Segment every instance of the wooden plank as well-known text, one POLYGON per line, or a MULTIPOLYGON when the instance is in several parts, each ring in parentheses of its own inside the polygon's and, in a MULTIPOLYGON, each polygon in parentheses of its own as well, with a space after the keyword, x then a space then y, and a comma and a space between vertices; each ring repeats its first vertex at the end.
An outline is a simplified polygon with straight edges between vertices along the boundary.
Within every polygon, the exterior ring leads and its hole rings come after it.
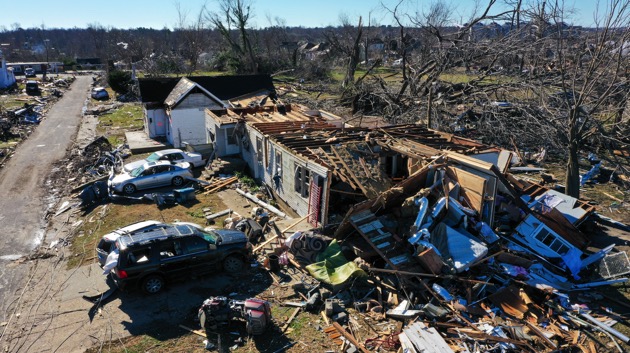
POLYGON ((200 330, 196 330, 180 324, 179 327, 184 329, 192 333, 196 334, 205 338, 207 338, 207 336, 204 332, 200 330))
POLYGON ((347 172, 350 177, 366 196, 370 197, 374 195, 369 190, 364 187, 361 182, 356 176, 354 171, 348 167, 348 166, 343 159, 338 153, 336 150, 332 149, 333 154, 339 159, 339 161, 347 172))
POLYGON ((353 336, 344 329, 339 323, 333 321, 333 325, 337 330, 339 332, 358 349, 362 352, 365 353, 370 353, 363 345, 356 340, 354 336, 353 336))
POLYGON ((220 189, 229 185, 237 181, 239 179, 236 177, 231 177, 231 178, 221 181, 220 182, 215 184, 215 183, 212 184, 208 187, 209 189, 203 192, 204 195, 207 194, 220 190, 220 189))
POLYGON ((483 196, 485 192, 486 184, 486 179, 458 168, 450 167, 446 167, 447 174, 450 178, 459 182, 463 196, 468 200, 471 207, 481 214, 482 211, 484 198, 483 196))
POLYGON ((290 324, 297 315, 301 309, 299 306, 298 308, 296 308, 283 326, 281 330, 284 333, 289 326, 290 324))

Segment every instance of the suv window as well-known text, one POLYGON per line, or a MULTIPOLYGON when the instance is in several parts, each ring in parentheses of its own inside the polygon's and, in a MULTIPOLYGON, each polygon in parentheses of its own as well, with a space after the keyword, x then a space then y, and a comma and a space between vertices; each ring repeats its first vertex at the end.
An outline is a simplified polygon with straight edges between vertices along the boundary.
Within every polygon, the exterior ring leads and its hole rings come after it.
POLYGON ((198 237, 189 237, 185 238, 184 242, 186 247, 186 252, 189 253, 194 253, 199 252, 206 251, 210 248, 208 248, 209 243, 198 237))
POLYGON ((128 257, 126 267, 131 267, 135 266, 139 264, 150 262, 151 252, 151 248, 149 247, 150 248, 138 249, 140 250, 131 251, 128 253, 128 257))
POLYGON ((173 241, 164 241, 160 243, 160 257, 163 258, 167 258, 175 256, 178 256, 183 254, 181 245, 180 240, 175 240, 173 241))

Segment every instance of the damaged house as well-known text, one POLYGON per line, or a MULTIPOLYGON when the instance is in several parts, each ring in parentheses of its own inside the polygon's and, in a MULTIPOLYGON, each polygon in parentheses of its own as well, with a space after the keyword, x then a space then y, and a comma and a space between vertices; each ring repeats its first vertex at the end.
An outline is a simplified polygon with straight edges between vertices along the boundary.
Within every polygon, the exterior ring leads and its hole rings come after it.
POLYGON ((205 108, 215 109, 233 107, 229 100, 256 91, 264 91, 268 95, 275 95, 270 75, 247 75, 245 76, 208 76, 173 78, 144 78, 138 80, 141 99, 144 109, 144 129, 149 138, 163 138, 174 147, 179 148, 187 144, 206 144, 207 136, 205 130, 205 108))
POLYGON ((15 85, 16 81, 12 68, 7 67, 7 63, 0 50, 0 90, 15 85))

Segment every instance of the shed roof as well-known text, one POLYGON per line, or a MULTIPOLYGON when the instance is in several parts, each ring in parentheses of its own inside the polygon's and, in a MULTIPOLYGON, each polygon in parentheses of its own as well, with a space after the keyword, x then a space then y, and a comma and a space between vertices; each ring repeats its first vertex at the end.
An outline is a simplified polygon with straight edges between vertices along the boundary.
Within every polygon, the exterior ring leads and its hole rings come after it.
POLYGON ((220 99, 210 92, 199 85, 201 84, 196 83, 185 77, 182 77, 165 100, 164 103, 169 106, 174 107, 190 93, 197 90, 204 94, 221 105, 225 105, 220 99))
MULTIPOLYGON (((203 88, 222 100, 226 100, 264 89, 275 92, 271 76, 267 74, 259 75, 245 75, 223 76, 195 76, 187 77, 189 80, 198 84, 203 88)), ((143 103, 156 102, 163 103, 181 79, 181 77, 162 77, 160 78, 142 78, 138 79, 141 99, 143 103)))

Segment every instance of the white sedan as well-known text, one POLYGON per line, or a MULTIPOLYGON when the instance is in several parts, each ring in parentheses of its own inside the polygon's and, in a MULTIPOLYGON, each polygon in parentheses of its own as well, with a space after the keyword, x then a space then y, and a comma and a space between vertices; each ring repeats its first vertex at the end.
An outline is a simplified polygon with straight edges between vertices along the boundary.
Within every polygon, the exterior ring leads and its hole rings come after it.
POLYGON ((145 159, 129 163, 124 165, 124 169, 126 172, 130 172, 148 162, 165 161, 179 164, 186 162, 195 167, 199 167, 204 166, 206 161, 203 159, 201 154, 193 152, 186 152, 179 149, 167 149, 154 152, 145 159))

